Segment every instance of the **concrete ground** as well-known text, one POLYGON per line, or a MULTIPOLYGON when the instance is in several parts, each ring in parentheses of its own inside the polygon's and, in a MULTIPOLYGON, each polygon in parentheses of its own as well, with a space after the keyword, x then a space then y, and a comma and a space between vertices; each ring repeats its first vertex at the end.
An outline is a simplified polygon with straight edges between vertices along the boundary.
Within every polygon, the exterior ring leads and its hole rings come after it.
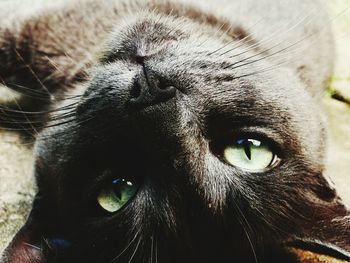
MULTIPOLYGON (((350 105, 331 98, 334 91, 339 92, 346 98, 350 99, 350 0, 331 0, 329 6, 332 17, 337 17, 333 20, 337 47, 337 58, 335 72, 329 93, 325 95, 323 102, 329 119, 330 135, 330 146, 327 173, 335 183, 340 194, 346 203, 350 205, 350 105)), ((32 162, 31 149, 21 143, 17 135, 9 132, 0 131, 0 252, 4 247, 8 241, 23 223, 26 217, 35 190, 31 171, 32 169, 32 162)), ((4 90, 0 88, 0 98, 5 98, 4 90)))

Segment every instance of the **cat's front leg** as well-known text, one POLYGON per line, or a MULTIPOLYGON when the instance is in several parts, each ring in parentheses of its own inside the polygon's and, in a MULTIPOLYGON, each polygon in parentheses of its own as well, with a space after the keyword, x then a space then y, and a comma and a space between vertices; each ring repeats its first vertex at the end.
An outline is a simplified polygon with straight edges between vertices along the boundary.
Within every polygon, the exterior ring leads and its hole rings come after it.
POLYGON ((47 106, 50 100, 50 92, 40 85, 40 81, 34 67, 30 65, 35 62, 33 54, 34 50, 30 50, 29 39, 22 38, 20 41, 15 28, 0 28, 0 83, 2 91, 0 103, 0 127, 11 130, 23 131, 31 135, 41 125, 43 114, 35 114, 35 112, 43 111, 47 106), (26 42, 29 44, 24 44, 26 42))
MULTIPOLYGON (((66 98, 64 91, 68 89, 73 83, 81 81, 86 72, 80 68, 85 67, 84 59, 74 57, 75 53, 70 50, 70 42, 60 41, 60 34, 63 29, 65 34, 71 34, 71 30, 66 29, 63 25, 50 20, 53 10, 43 8, 41 11, 34 15, 29 16, 19 21, 12 23, 12 19, 0 19, 0 81, 1 89, 7 91, 13 91, 4 93, 11 95, 1 95, 0 106, 0 127, 11 130, 22 131, 27 135, 34 136, 44 126, 47 119, 48 111, 53 103, 66 98)), ((68 23, 66 18, 59 18, 68 23)))

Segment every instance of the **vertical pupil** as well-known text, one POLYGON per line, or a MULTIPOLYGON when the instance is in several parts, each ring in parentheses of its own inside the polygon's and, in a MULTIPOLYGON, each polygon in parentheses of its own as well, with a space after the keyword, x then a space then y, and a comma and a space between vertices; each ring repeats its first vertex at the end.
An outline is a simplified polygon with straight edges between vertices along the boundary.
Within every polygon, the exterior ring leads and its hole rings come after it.
POLYGON ((247 140, 246 143, 244 145, 244 149, 245 153, 249 160, 251 160, 251 155, 250 144, 247 140))
POLYGON ((244 149, 244 151, 248 159, 251 160, 251 149, 250 149, 252 142, 250 140, 244 139, 239 139, 238 141, 237 139, 237 144, 243 147, 244 149))
POLYGON ((119 200, 123 199, 122 198, 122 192, 120 187, 116 187, 114 190, 114 193, 119 200))
POLYGON ((118 179, 117 179, 112 182, 113 184, 113 191, 116 197, 120 200, 122 199, 123 184, 124 180, 118 179))

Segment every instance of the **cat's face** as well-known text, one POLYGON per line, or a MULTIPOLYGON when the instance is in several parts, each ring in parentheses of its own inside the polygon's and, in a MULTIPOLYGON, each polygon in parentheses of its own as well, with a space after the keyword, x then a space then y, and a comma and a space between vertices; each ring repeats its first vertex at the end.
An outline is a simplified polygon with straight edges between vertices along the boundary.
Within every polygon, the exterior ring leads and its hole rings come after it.
MULTIPOLYGON (((36 162, 35 169, 39 190, 32 214, 33 219, 27 226, 32 236, 23 235, 18 238, 44 247, 42 255, 33 249, 30 253, 49 262, 147 262, 156 259, 160 262, 223 262, 244 257, 246 262, 265 257, 264 248, 275 244, 304 239, 324 242, 331 239, 330 233, 311 229, 338 216, 345 216, 346 212, 333 191, 322 176, 325 138, 322 118, 317 107, 296 74, 277 65, 255 49, 249 50, 241 42, 221 33, 185 20, 174 21, 169 18, 140 14, 137 21, 127 20, 127 25, 118 27, 112 34, 90 76, 90 80, 76 89, 81 96, 71 97, 56 105, 51 117, 55 121, 39 135, 36 146, 36 162)), ((339 236, 331 242, 344 250, 350 246, 339 236)), ((336 225, 333 233, 341 233, 336 225)))

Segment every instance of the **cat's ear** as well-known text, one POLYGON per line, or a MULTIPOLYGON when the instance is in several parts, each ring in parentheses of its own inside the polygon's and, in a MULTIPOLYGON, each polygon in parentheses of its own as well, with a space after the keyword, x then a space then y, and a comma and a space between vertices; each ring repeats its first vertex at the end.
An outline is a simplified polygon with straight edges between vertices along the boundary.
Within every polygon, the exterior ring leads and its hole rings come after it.
POLYGON ((45 202, 39 193, 34 200, 32 209, 25 224, 18 232, 5 250, 0 261, 2 263, 38 263, 45 262, 44 258, 50 253, 55 253, 59 246, 67 246, 67 241, 60 239, 53 239, 56 228, 55 220, 57 218, 51 209, 45 205, 45 202))
POLYGON ((317 186, 312 189, 313 194, 307 194, 305 202, 313 205, 312 211, 306 213, 312 218, 307 218, 305 225, 301 226, 301 230, 299 234, 294 237, 291 243, 292 246, 316 253, 316 254, 327 255, 331 257, 350 262, 350 210, 345 206, 335 190, 322 175, 318 182, 317 186))

